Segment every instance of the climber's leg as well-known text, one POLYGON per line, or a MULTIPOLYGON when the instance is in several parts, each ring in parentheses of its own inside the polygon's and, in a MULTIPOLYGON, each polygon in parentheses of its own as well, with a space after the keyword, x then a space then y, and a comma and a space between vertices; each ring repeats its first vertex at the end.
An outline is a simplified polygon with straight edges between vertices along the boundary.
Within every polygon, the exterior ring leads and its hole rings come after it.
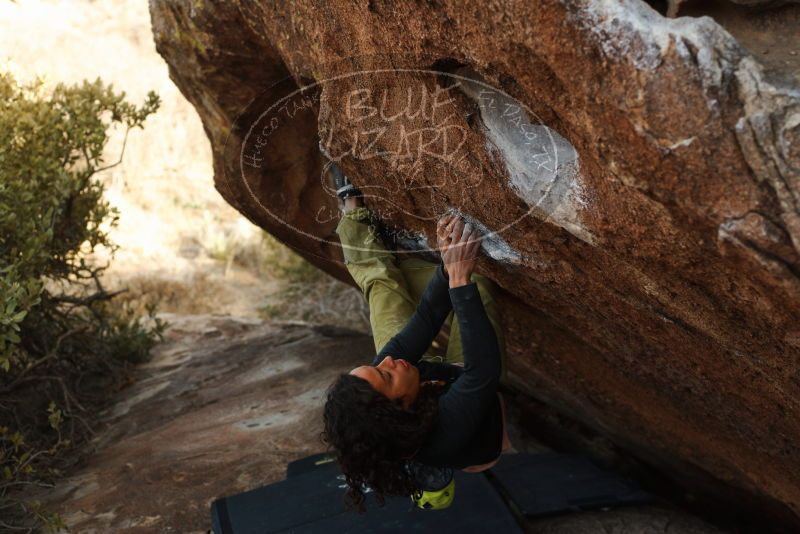
POLYGON ((377 353, 397 333, 404 327, 416 308, 416 301, 409 294, 404 275, 396 265, 394 255, 384 247, 377 234, 375 226, 371 223, 369 210, 365 207, 358 207, 344 213, 335 231, 339 235, 347 268, 356 283, 362 291, 368 303, 370 312, 370 322, 377 353))
POLYGON ((436 269, 438 265, 412 256, 405 255, 406 257, 397 263, 406 280, 406 284, 410 295, 415 301, 419 301, 436 269))
MULTIPOLYGON (((427 286, 434 274, 438 265, 422 259, 414 257, 408 257, 399 262, 398 266, 405 278, 407 283, 407 288, 411 297, 415 302, 419 302, 427 286)), ((432 349, 421 358, 425 361, 438 362, 444 361, 443 353, 444 349, 439 347, 436 340, 432 349), (435 354, 437 348, 440 355, 435 354)), ((453 315, 451 312, 445 322, 445 331, 449 331, 449 325, 453 315)))
MULTIPOLYGON (((484 276, 477 274, 473 274, 471 280, 476 283, 487 315, 493 327, 497 337, 500 350, 501 362, 501 376, 505 377, 505 340, 502 332, 500 314, 496 303, 493 296, 495 290, 495 286, 493 282, 484 276)), ((446 361, 450 363, 463 362, 463 350, 458 321, 453 319, 451 327, 446 357, 446 361)))

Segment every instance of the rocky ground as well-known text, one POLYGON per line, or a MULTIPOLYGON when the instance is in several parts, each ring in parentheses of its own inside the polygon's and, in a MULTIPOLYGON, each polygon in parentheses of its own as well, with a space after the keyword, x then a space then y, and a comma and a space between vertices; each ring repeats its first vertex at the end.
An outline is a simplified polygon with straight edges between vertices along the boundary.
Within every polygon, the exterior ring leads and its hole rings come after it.
POLYGON ((100 430, 93 443, 97 450, 83 467, 40 498, 62 515, 73 532, 199 532, 210 527, 209 503, 215 498, 282 479, 287 462, 324 449, 319 439, 322 398, 326 387, 336 374, 364 361, 372 346, 371 338, 351 331, 294 323, 265 323, 258 320, 207 315, 193 316, 166 316, 172 325, 153 360, 140 368, 137 382, 122 392, 110 408, 99 416, 100 430))
MULTIPOLYGON (((84 534, 119 533, 201 533, 210 528, 210 502, 218 497, 236 493, 283 479, 287 462, 324 450, 319 438, 324 390, 337 374, 367 360, 374 351, 370 337, 340 328, 207 315, 166 316, 172 325, 153 360, 139 369, 136 382, 120 394, 100 417, 100 429, 92 445, 97 449, 82 466, 47 493, 37 495, 49 509, 60 512, 72 532, 84 534)), ((712 534, 719 530, 664 503, 542 519, 525 523, 526 532, 556 534, 607 533, 712 534)), ((521 433, 511 407, 511 439, 518 450, 534 451, 546 448, 521 433)))

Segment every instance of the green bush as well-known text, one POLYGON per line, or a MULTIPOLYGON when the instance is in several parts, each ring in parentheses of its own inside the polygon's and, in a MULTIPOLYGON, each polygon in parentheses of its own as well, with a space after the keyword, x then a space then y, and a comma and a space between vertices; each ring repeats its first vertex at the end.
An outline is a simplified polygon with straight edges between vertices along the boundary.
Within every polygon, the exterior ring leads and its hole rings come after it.
POLYGON ((94 174, 120 162, 103 167, 103 153, 111 126, 125 127, 125 138, 131 129, 142 127, 145 119, 159 108, 159 98, 151 92, 142 106, 134 106, 99 79, 72 86, 59 85, 47 92, 40 81, 21 86, 9 75, 0 73, 0 334, 0 528, 58 528, 61 519, 19 496, 32 486, 48 486, 79 456, 77 448, 91 437, 91 427, 82 415, 101 405, 112 389, 121 387, 126 381, 130 364, 145 360, 165 326, 155 318, 152 307, 144 318, 113 302, 114 294, 103 289, 102 274, 108 265, 98 265, 90 254, 100 245, 114 251, 107 232, 116 224, 118 213, 103 198, 103 187, 94 174))

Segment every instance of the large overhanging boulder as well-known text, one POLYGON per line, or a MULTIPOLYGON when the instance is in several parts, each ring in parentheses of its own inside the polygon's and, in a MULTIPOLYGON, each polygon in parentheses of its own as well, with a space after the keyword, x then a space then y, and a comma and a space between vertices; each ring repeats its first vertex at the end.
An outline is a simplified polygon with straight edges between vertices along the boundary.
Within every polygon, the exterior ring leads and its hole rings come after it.
MULTIPOLYGON (((326 151, 368 196, 369 205, 405 249, 424 249, 434 241, 434 220, 453 209, 479 224, 488 235, 478 269, 499 284, 509 351, 509 384, 580 420, 672 476, 707 491, 726 495, 786 523, 800 524, 800 94, 797 75, 764 63, 710 17, 666 18, 639 0, 460 2, 224 2, 150 0, 156 43, 179 87, 198 110, 212 145, 217 189, 238 210, 334 276, 349 280, 334 231, 338 207, 323 171, 326 151)), ((781 18, 796 24, 798 6, 786 6, 781 18)))

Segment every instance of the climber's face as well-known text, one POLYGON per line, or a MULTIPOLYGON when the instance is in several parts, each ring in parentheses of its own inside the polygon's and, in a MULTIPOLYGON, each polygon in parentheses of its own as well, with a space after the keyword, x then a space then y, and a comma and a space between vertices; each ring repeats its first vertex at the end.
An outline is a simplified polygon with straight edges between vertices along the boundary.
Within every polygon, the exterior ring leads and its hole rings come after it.
POLYGON ((410 407, 416 399, 420 386, 419 371, 415 366, 402 359, 395 359, 387 355, 377 366, 366 365, 355 368, 349 373, 368 381, 374 389, 391 399, 401 399, 406 408, 410 407))

